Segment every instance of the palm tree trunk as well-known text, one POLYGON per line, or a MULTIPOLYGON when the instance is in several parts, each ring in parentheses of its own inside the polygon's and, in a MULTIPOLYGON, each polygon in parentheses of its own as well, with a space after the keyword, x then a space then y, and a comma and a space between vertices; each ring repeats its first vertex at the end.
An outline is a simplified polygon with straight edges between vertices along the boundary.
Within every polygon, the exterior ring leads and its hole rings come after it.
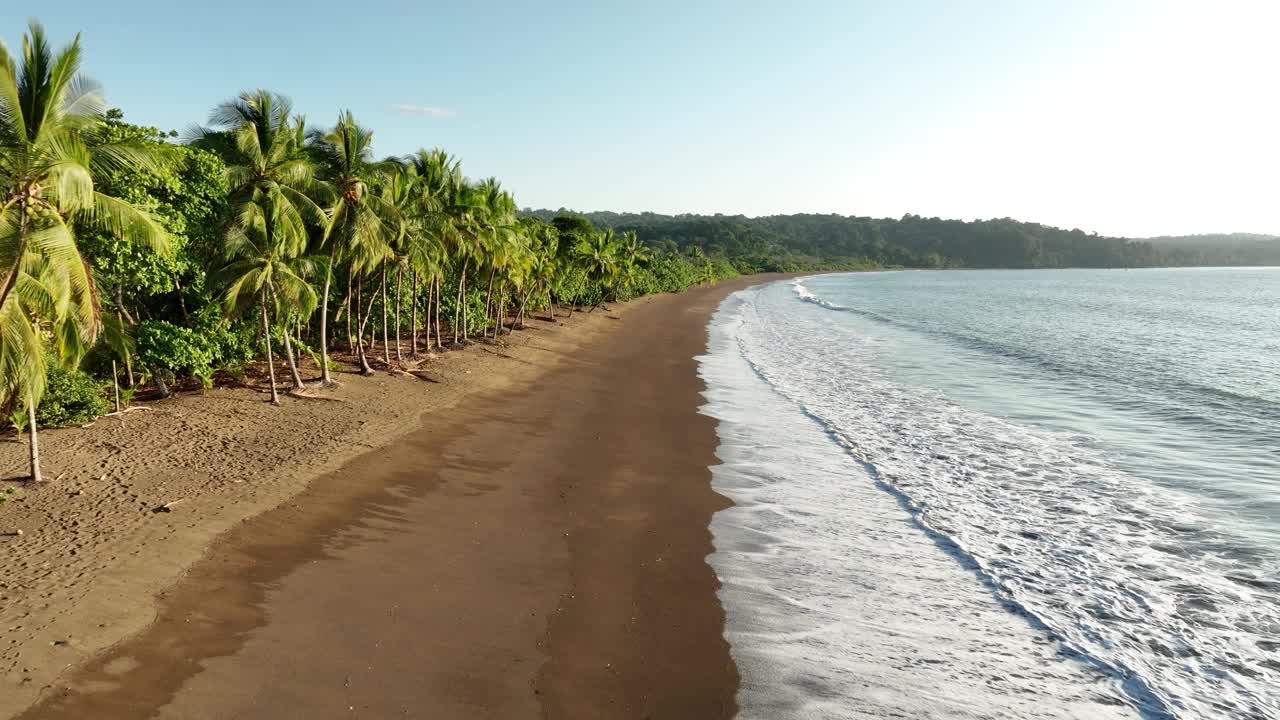
MULTIPOLYGON (((411 309, 411 357, 418 358, 418 329, 417 322, 418 300, 418 271, 415 269, 412 274, 411 309)), ((428 308, 429 306, 429 297, 428 299, 428 308)))
POLYGON ((519 308, 516 321, 512 328, 513 330, 517 328, 524 329, 524 320, 526 307, 529 300, 537 288, 537 284, 533 283, 523 297, 519 308))
POLYGON ((261 297, 261 308, 262 326, 266 348, 271 395, 271 402, 274 406, 280 404, 276 385, 269 325, 265 289, 261 297))
MULTIPOLYGON (((491 270, 487 286, 485 308, 485 317, 487 322, 493 309, 492 306, 494 280, 496 273, 496 267, 490 269, 491 270)), ((482 333, 484 337, 488 337, 488 328, 482 328, 482 333)), ((495 330, 495 339, 498 336, 495 330)))
MULTIPOLYGON (((372 312, 373 306, 376 302, 378 298, 378 294, 375 290, 371 295, 368 303, 364 308, 363 314, 361 316, 357 330, 357 338, 363 338, 367 334, 367 340, 364 341, 367 348, 366 355, 374 349, 377 333, 377 326, 373 325, 371 321, 373 317, 372 312)), ((361 279, 359 286, 362 295, 363 284, 361 279)))
MULTIPOLYGON (((355 344, 362 375, 368 376, 373 374, 373 370, 368 363, 364 348, 364 342, 363 338, 364 330, 363 326, 360 322, 367 322, 367 312, 362 320, 358 318, 356 330, 355 344)), ((363 277, 358 277, 356 283, 355 311, 359 312, 361 308, 362 300, 363 277)))
POLYGON ((346 305, 347 303, 346 322, 346 331, 348 342, 348 351, 355 350, 355 339, 352 333, 352 317, 353 313, 358 312, 359 302, 358 298, 354 307, 351 305, 352 297, 352 280, 351 273, 348 274, 346 305))
POLYGON ((289 331, 285 328, 282 332, 285 354, 287 359, 292 378, 293 386, 292 390, 296 392, 302 390, 304 386, 300 374, 293 350, 289 331))
POLYGON ((291 375, 293 386, 290 392, 297 392, 305 388, 299 372, 298 366, 299 362, 296 358, 291 340, 291 334, 287 322, 282 325, 282 333, 284 352, 291 375))
POLYGON ((388 307, 387 284, 386 282, 387 270, 385 261, 382 266, 381 273, 382 323, 382 335, 384 359, 385 363, 389 368, 391 364, 389 350, 388 321, 388 307))
POLYGON ((38 441, 38 431, 36 417, 36 402, 27 401, 27 408, 29 443, 30 479, 32 483, 39 483, 43 482, 38 441))
POLYGON ((362 300, 360 283, 357 277, 354 289, 349 288, 349 293, 351 301, 351 305, 348 309, 348 317, 354 324, 355 333, 350 326, 348 329, 349 339, 351 343, 351 352, 356 351, 358 337, 361 327, 361 304, 362 300))
POLYGON ((330 372, 328 354, 328 344, 327 327, 329 300, 334 260, 336 256, 336 244, 331 252, 323 286, 321 311, 320 316, 320 346, 321 382, 322 386, 330 386, 334 384, 330 372))
POLYGON ((366 351, 366 355, 373 351, 378 342, 378 326, 371 322, 374 317, 374 302, 378 302, 378 292, 374 291, 369 297, 369 305, 365 305, 365 312, 364 319, 360 319, 360 329, 355 333, 364 336, 365 331, 369 331, 369 337, 365 342, 365 347, 370 349, 366 351))
POLYGON ((120 413, 122 409, 120 401, 119 380, 117 364, 116 360, 112 359, 114 404, 115 412, 120 413))
POLYGON ((460 271, 458 290, 453 324, 454 342, 455 345, 459 343, 459 332, 461 329, 461 339, 465 341, 466 337, 465 325, 460 328, 460 323, 459 318, 462 317, 462 323, 465 323, 466 314, 463 310, 463 300, 465 288, 466 271, 468 260, 465 256, 460 271))
POLYGON ((380 327, 372 322, 373 317, 372 313, 373 305, 377 303, 379 293, 375 290, 371 295, 370 300, 366 310, 366 325, 363 327, 368 330, 366 345, 368 354, 375 351, 380 327))
POLYGON ((499 287, 499 291, 496 303, 496 316, 497 322, 495 328, 495 340, 501 335, 505 325, 506 293, 505 283, 500 283, 499 287))
POLYGON ((395 324, 396 356, 398 363, 403 361, 401 346, 401 316, 403 280, 403 265, 399 265, 397 271, 396 299, 395 314, 395 324))
POLYGON ((440 318, 442 299, 442 276, 437 275, 433 280, 435 300, 434 323, 436 338, 436 346, 437 350, 443 350, 442 333, 440 318))

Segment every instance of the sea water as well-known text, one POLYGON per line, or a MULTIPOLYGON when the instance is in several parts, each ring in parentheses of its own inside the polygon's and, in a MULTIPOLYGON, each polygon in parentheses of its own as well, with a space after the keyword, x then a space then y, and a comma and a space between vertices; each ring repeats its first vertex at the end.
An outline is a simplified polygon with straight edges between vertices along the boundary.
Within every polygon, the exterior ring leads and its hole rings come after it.
POLYGON ((743 718, 1280 718, 1280 269, 1181 269, 1177 270, 955 271, 827 275, 755 287, 729 296, 713 319, 700 371, 707 385, 705 412, 718 419, 720 465, 713 469, 715 487, 736 503, 715 517, 713 566, 722 581, 729 643, 743 678, 739 699, 743 718))

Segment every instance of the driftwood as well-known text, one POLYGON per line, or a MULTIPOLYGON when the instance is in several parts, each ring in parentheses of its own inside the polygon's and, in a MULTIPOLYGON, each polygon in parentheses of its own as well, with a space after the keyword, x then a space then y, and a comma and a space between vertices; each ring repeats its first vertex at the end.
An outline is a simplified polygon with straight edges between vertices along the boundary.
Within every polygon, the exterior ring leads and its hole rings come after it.
POLYGON ((130 406, 118 411, 105 414, 101 417, 106 417, 117 416, 139 411, 150 411, 154 409, 148 406, 130 406))
POLYGON ((158 506, 153 509, 153 513, 167 513, 172 511, 173 506, 177 505, 185 501, 185 499, 176 499, 178 500, 171 501, 158 506))

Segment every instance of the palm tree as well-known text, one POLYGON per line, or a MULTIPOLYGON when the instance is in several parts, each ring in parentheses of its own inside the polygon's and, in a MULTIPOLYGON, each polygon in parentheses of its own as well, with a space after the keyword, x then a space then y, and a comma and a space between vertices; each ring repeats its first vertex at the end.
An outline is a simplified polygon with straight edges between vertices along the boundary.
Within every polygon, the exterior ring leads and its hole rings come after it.
POLYGON ((441 260, 440 246, 433 231, 434 213, 431 204, 423 201, 431 197, 431 190, 422 188, 424 180, 418 173, 415 159, 411 156, 403 159, 388 159, 395 164, 396 169, 382 184, 382 194, 387 203, 396 209, 402 220, 397 238, 391 243, 396 269, 395 326, 396 360, 403 361, 401 337, 404 273, 409 272, 411 285, 411 355, 417 358, 417 330, 418 282, 421 277, 434 278, 441 260))
MULTIPOLYGON (((292 115, 292 104, 283 95, 260 89, 242 94, 217 106, 210 115, 210 128, 195 128, 192 143, 218 151, 226 163, 225 174, 229 185, 230 217, 229 239, 236 243, 259 232, 254 226, 269 215, 271 243, 282 257, 293 258, 305 253, 312 230, 323 234, 328 228, 328 217, 320 204, 332 200, 332 187, 316 178, 316 167, 305 146, 305 118, 292 115)), ((283 336, 295 386, 301 382, 290 346, 289 333, 286 329, 283 336)), ((322 382, 328 380, 327 356, 322 358, 322 382)), ((227 251, 234 255, 239 251, 228 246, 227 251)))
POLYGON ((93 279, 75 241, 78 230, 91 228, 105 231, 167 253, 169 238, 148 212, 94 190, 94 176, 105 169, 158 169, 158 160, 139 143, 94 142, 105 121, 103 100, 97 86, 80 75, 81 51, 78 38, 56 53, 49 44, 42 26, 32 21, 23 41, 21 67, 0 43, 0 407, 25 405, 29 427, 31 479, 42 481, 35 414, 45 388, 45 345, 51 334, 61 363, 77 364, 80 352, 96 338, 100 325, 100 307, 93 279))
MULTIPOLYGON (((291 311, 307 316, 314 311, 317 301, 315 290, 305 278, 315 267, 308 259, 298 257, 299 246, 293 241, 287 229, 290 223, 282 207, 268 200, 248 205, 240 217, 242 221, 231 226, 227 232, 224 249, 229 262, 220 272, 228 282, 223 297, 224 312, 229 317, 242 314, 256 302, 260 309, 266 352, 272 404, 279 405, 271 342, 270 306, 277 318, 287 317, 291 311)), ((293 393, 303 388, 290 343, 290 332, 286 326, 282 331, 286 357, 292 373, 293 393)))
POLYGON ((523 321, 527 304, 534 293, 544 289, 548 291, 548 297, 559 266, 556 261, 559 245, 559 233, 554 226, 538 220, 526 218, 521 220, 527 241, 528 255, 525 268, 526 273, 525 292, 521 299, 515 326, 523 328, 523 321))
MULTIPOLYGON (((330 260, 326 268, 321 311, 320 341, 323 383, 333 384, 329 373, 327 323, 329 295, 333 267, 341 260, 347 260, 351 274, 356 280, 356 296, 350 310, 359 311, 363 287, 363 277, 381 266, 391 255, 391 243, 399 236, 402 219, 396 208, 370 189, 370 185, 396 171, 395 163, 372 161, 372 132, 358 124, 350 111, 340 112, 336 126, 327 132, 312 132, 309 145, 321 162, 322 171, 334 188, 336 199, 324 241, 330 244, 330 260)), ((364 352, 363 336, 357 319, 357 348, 362 374, 373 373, 364 352)))
POLYGON ((618 268, 617 273, 618 286, 615 290, 615 300, 618 295, 617 289, 630 289, 635 285, 640 269, 647 265, 652 258, 650 250, 639 242, 636 231, 627 231, 622 234, 621 240, 617 247, 618 268))
MULTIPOLYGON (((618 245, 614 231, 608 229, 602 232, 596 233, 579 243, 576 249, 577 254, 584 266, 589 278, 604 287, 612 286, 618 271, 618 245)), ((592 307, 592 311, 599 306, 598 302, 592 307)))
POLYGON ((410 239, 410 261, 417 271, 422 273, 429 284, 426 322, 429 348, 433 326, 438 349, 443 347, 439 316, 442 296, 441 287, 451 248, 461 246, 460 231, 456 223, 459 213, 459 198, 465 187, 459 162, 441 149, 421 150, 403 159, 415 178, 413 185, 413 199, 407 220, 410 239))
POLYGON ((627 231, 622 234, 620 249, 621 254, 628 263, 640 266, 646 265, 652 258, 652 253, 649 248, 639 242, 637 233, 634 231, 627 231))
MULTIPOLYGON (((507 259, 507 249, 513 235, 517 205, 511 194, 503 190, 500 183, 494 178, 489 178, 476 185, 471 203, 476 212, 471 213, 477 269, 486 265, 490 268, 489 286, 486 295, 486 317, 489 312, 494 280, 497 273, 501 271, 507 259)), ((464 339, 467 328, 464 315, 464 339)))
POLYGON ((536 283, 537 255, 538 250, 536 237, 532 233, 529 225, 522 221, 518 225, 518 231, 513 233, 506 269, 502 281, 497 310, 498 323, 495 338, 505 329, 509 335, 523 320, 523 308, 529 292, 521 293, 527 287, 531 293, 536 283), (512 322, 510 326, 506 326, 508 298, 512 300, 517 310, 517 320, 512 322))
POLYGON ((450 243, 455 262, 460 261, 457 293, 452 324, 454 345, 467 340, 468 321, 465 305, 466 280, 469 266, 473 259, 478 261, 483 259, 483 245, 486 228, 485 216, 487 212, 489 194, 482 186, 469 184, 464 181, 453 195, 451 204, 447 210, 449 217, 448 231, 445 236, 450 243))
MULTIPOLYGON (((495 281, 498 287, 498 296, 502 296, 502 277, 508 272, 514 253, 515 236, 508 228, 491 228, 485 235, 485 262, 489 270, 489 278, 486 292, 485 311, 486 322, 490 315, 497 316, 498 310, 494 301, 495 281)), ((496 340, 498 327, 500 323, 496 321, 494 336, 496 340)), ((488 328, 482 328, 482 335, 488 337, 488 328)))

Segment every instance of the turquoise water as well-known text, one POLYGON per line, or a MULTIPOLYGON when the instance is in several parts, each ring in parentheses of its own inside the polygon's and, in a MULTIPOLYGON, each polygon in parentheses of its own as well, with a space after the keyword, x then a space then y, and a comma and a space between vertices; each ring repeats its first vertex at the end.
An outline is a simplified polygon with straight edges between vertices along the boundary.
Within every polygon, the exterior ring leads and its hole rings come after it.
POLYGON ((717 518, 715 566, 724 581, 730 641, 744 671, 743 714, 760 717, 1280 717, 1280 269, 1181 269, 1177 270, 896 272, 821 276, 737 292, 717 313, 702 370, 709 387, 707 413, 720 418, 722 444, 716 485, 739 504, 717 518))

